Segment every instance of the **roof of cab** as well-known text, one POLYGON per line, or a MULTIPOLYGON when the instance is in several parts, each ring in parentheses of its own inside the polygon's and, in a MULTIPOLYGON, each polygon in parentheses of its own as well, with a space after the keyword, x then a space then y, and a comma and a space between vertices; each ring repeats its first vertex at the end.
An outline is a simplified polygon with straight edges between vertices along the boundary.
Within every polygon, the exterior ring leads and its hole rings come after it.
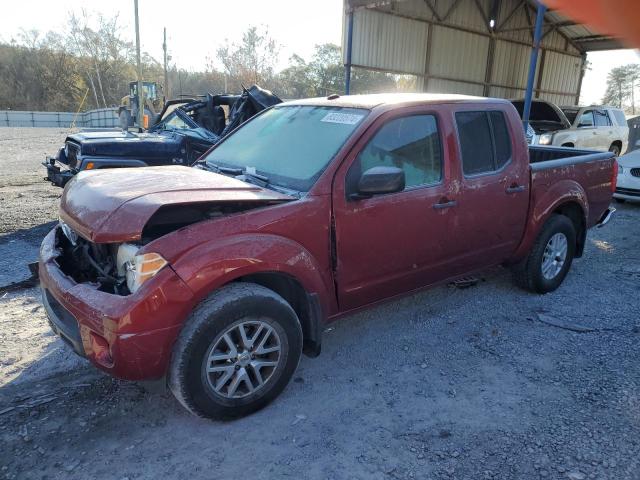
POLYGON ((333 95, 326 97, 311 98, 288 101, 282 105, 334 106, 339 107, 361 108, 372 109, 376 107, 390 105, 404 104, 408 105, 430 103, 462 103, 471 102, 476 103, 483 102, 507 102, 501 99, 452 94, 418 93, 384 93, 382 94, 350 95, 341 96, 333 95))

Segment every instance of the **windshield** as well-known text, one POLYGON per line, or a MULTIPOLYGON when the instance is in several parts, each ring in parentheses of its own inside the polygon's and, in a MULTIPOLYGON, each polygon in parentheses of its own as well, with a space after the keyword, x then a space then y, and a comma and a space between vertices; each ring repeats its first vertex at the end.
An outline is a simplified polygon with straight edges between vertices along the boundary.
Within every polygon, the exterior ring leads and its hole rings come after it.
POLYGON ((271 109, 249 121, 222 142, 204 158, 208 165, 240 168, 249 172, 255 172, 268 178, 269 182, 300 191, 308 191, 341 147, 368 113, 368 110, 351 108, 308 106, 279 106, 271 109))
POLYGON ((571 124, 573 124, 575 120, 577 114, 579 110, 577 109, 570 109, 562 108, 562 110, 565 115, 571 124))

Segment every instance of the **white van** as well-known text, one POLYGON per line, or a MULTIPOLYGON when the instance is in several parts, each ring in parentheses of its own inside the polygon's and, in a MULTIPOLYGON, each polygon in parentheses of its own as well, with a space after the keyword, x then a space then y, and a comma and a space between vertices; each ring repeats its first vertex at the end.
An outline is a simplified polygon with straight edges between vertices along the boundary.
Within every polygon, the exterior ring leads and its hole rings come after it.
MULTIPOLYGON (((629 129, 623 111, 617 108, 606 106, 588 106, 584 107, 574 106, 559 107, 552 103, 542 100, 533 100, 531 106, 530 123, 536 134, 535 143, 541 145, 548 145, 569 147, 592 150, 611 151, 617 156, 626 151, 628 142, 629 129)), ((513 100, 512 102, 518 111, 522 114, 524 100, 513 100)))

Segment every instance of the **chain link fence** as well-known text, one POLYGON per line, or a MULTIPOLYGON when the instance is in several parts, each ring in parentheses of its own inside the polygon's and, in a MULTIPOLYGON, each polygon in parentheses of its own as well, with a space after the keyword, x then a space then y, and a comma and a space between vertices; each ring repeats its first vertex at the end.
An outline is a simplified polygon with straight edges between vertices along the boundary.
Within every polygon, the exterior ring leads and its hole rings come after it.
POLYGON ((0 127, 54 127, 69 128, 75 122, 75 126, 81 128, 110 128, 119 126, 118 108, 104 108, 76 114, 73 112, 45 112, 23 111, 12 111, 8 110, 0 111, 0 127))

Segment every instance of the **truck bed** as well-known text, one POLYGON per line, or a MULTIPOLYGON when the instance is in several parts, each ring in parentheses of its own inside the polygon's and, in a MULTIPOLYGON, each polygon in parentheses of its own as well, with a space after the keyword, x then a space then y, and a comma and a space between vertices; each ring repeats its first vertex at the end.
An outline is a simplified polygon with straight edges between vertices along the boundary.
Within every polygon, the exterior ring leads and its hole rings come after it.
POLYGON ((529 151, 531 175, 531 186, 532 204, 536 204, 544 195, 556 195, 555 189, 560 189, 577 198, 586 196, 584 204, 590 207, 587 213, 587 228, 595 225, 606 211, 610 203, 611 197, 610 188, 604 188, 605 185, 610 184, 612 180, 613 164, 615 157, 612 152, 601 152, 561 147, 548 147, 530 146, 529 151))

